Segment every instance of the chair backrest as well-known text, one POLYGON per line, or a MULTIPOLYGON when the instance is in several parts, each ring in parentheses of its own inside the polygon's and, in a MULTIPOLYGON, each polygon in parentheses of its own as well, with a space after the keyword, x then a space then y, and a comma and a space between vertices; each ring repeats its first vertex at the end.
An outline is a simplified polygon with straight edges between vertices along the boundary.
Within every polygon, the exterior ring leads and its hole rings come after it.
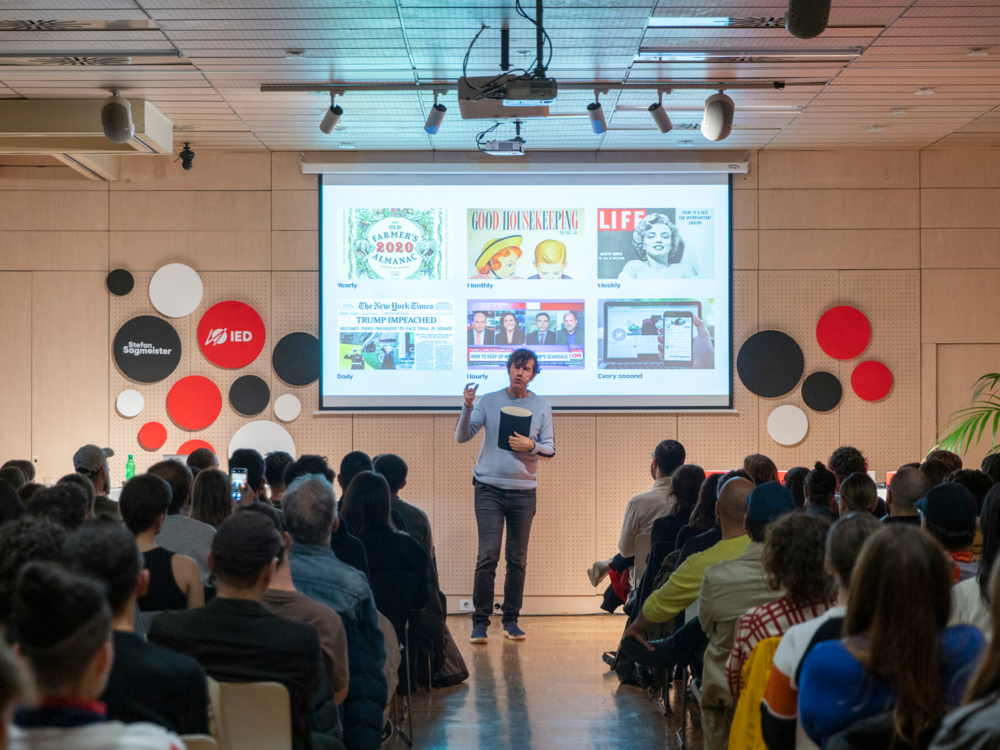
POLYGON ((289 691, 278 682, 234 683, 220 683, 216 721, 216 733, 220 750, 292 750, 292 728, 289 691))
POLYGON ((188 750, 218 750, 219 746, 216 740, 212 737, 208 735, 200 735, 185 735, 181 737, 187 749, 188 750))
POLYGON ((637 582, 641 580, 647 566, 647 562, 651 546, 651 533, 644 533, 636 536, 635 540, 634 563, 634 580, 637 582))
POLYGON ((742 672, 743 688, 738 700, 734 713, 728 746, 729 750, 768 750, 762 736, 760 706, 773 663, 774 654, 781 640, 781 636, 765 638, 756 644, 743 667, 742 672))

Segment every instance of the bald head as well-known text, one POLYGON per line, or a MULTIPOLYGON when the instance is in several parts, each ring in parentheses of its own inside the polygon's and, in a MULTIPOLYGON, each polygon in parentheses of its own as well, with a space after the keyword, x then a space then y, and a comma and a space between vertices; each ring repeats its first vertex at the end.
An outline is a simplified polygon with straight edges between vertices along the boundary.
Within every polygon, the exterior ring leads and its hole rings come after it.
POLYGON ((932 480, 920 469, 904 466, 896 472, 889 484, 890 512, 898 514, 915 513, 913 505, 927 494, 930 489, 934 486, 932 480))
POLYGON ((718 514, 721 524, 725 527, 731 527, 742 532, 744 521, 748 505, 748 499, 755 487, 753 481, 738 477, 726 482, 719 495, 717 506, 718 514))

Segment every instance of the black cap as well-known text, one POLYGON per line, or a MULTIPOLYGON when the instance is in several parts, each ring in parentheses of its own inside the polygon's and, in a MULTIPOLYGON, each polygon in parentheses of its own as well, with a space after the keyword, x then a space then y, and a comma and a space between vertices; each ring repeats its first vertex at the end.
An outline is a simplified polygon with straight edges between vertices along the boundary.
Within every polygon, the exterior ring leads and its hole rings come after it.
POLYGON ((975 498, 967 488, 954 482, 946 482, 932 488, 925 497, 918 501, 915 505, 927 522, 947 531, 960 532, 976 531, 977 505, 975 498))

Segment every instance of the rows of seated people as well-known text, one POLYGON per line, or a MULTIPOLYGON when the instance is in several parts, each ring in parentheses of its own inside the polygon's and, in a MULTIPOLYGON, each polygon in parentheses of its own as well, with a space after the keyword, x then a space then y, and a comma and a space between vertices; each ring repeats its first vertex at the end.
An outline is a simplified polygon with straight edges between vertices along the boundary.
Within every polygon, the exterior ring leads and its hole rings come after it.
POLYGON ((447 687, 469 676, 445 622, 446 601, 439 589, 434 545, 427 514, 399 496, 407 481, 408 464, 395 454, 348 453, 336 473, 322 456, 236 450, 227 467, 246 471, 247 483, 237 498, 214 453, 200 448, 182 462, 166 459, 129 480, 112 501, 106 450, 88 444, 74 454, 74 471, 48 487, 35 483, 32 462, 12 460, 0 467, 0 623, 7 645, 0 644, 0 748, 104 748, 179 749, 181 736, 216 733, 210 697, 213 680, 220 683, 279 682, 289 693, 294 748, 375 750, 393 733, 389 713, 395 695, 410 686, 447 687))
POLYGON ((858 750, 1000 748, 1000 634, 1000 509, 1000 455, 987 456, 980 470, 963 469, 960 456, 940 449, 895 471, 882 500, 861 450, 847 446, 836 449, 827 462, 788 470, 780 482, 775 462, 760 454, 748 455, 740 469, 710 474, 688 462, 682 444, 667 439, 656 446, 650 468, 652 488, 628 501, 616 556, 596 562, 587 572, 595 588, 608 578, 603 607, 611 612, 623 605, 630 622, 617 649, 605 655, 623 683, 661 690, 677 677, 698 701, 706 750, 792 749, 858 750), (637 539, 649 537, 643 574, 636 576, 637 539))

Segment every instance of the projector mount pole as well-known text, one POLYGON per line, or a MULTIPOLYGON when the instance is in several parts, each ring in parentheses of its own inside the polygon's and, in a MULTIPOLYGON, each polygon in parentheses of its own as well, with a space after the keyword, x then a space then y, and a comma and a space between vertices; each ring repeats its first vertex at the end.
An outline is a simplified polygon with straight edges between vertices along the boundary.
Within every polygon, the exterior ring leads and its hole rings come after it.
POLYGON ((536 49, 537 61, 535 77, 544 79, 546 76, 546 70, 544 62, 544 38, 543 15, 543 0, 536 0, 536 49))

